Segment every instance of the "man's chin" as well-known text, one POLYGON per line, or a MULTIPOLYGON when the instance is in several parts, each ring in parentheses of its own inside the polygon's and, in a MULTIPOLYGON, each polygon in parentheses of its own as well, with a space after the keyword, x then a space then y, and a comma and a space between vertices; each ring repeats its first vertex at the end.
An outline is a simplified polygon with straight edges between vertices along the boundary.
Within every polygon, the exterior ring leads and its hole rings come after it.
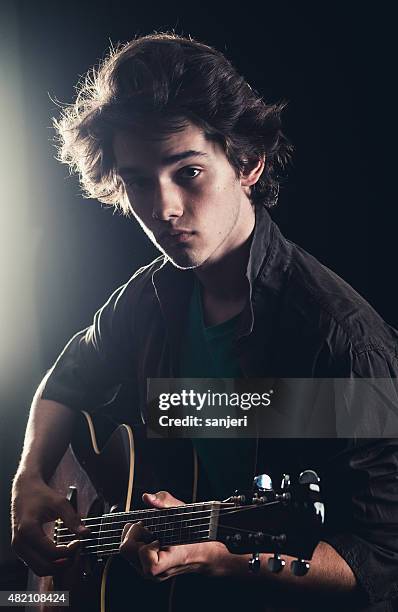
POLYGON ((190 270, 195 269, 202 265, 204 262, 203 258, 196 258, 192 256, 192 254, 188 255, 183 253, 168 253, 164 251, 165 254, 174 267, 181 270, 190 270))
POLYGON ((202 262, 198 263, 191 261, 184 261, 171 257, 167 255, 168 258, 174 267, 181 270, 190 270, 198 268, 202 263, 202 262))

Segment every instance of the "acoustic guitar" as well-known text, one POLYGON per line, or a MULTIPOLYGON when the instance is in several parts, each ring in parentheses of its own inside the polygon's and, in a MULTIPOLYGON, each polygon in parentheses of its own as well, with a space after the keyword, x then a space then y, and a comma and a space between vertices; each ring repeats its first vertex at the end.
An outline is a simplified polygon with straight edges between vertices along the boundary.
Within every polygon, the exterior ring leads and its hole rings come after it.
MULTIPOLYGON (((31 573, 29 588, 45 593, 52 591, 69 591, 69 609, 75 612, 119 612, 128 610, 171 611, 193 609, 187 603, 187 593, 191 600, 194 588, 198 593, 204 588, 224 587, 228 581, 218 578, 208 579, 207 587, 200 583, 201 576, 183 576, 158 583, 143 578, 118 553, 124 524, 140 521, 164 547, 199 542, 220 541, 234 554, 251 554, 250 571, 255 574, 260 565, 260 553, 268 552, 268 570, 275 572, 284 571, 283 553, 295 558, 290 568, 298 577, 309 571, 312 554, 321 537, 324 514, 318 476, 312 469, 302 472, 297 482, 291 483, 288 475, 283 475, 280 487, 274 488, 270 478, 265 474, 255 477, 252 490, 235 492, 225 501, 195 502, 198 473, 198 459, 189 440, 147 439, 144 432, 126 425, 115 426, 103 419, 94 419, 83 411, 72 442, 49 484, 67 497, 90 530, 91 536, 84 540, 73 566, 59 570, 55 576, 40 578, 31 573), (177 497, 192 502, 175 508, 157 509, 143 507, 142 492, 168 489, 177 497)), ((77 539, 59 520, 44 527, 58 545, 77 539)), ((42 603, 31 610, 54 610, 59 608, 42 603)))

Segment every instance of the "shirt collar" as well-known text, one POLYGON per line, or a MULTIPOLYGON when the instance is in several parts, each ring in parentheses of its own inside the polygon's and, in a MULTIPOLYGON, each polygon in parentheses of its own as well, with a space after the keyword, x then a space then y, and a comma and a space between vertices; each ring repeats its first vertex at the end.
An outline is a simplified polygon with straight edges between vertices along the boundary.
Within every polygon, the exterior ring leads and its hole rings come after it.
POLYGON ((268 260, 272 245, 272 230, 274 225, 268 212, 264 206, 256 206, 255 211, 255 225, 253 233, 247 269, 247 277, 251 287, 252 287, 258 277, 261 270, 268 260))

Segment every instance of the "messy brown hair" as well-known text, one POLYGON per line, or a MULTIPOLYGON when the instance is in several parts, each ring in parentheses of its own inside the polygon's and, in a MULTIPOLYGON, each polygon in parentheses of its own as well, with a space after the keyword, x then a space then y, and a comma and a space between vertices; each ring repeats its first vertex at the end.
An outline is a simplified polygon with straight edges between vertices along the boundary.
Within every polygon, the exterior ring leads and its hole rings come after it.
POLYGON ((272 207, 277 201, 280 179, 279 172, 288 162, 292 148, 281 129, 281 112, 287 103, 267 104, 238 73, 222 53, 207 45, 172 33, 157 33, 137 38, 112 50, 98 68, 90 71, 78 86, 78 94, 75 103, 64 107, 60 118, 53 121, 57 131, 58 158, 79 174, 84 195, 120 208, 125 215, 130 213, 123 182, 116 172, 113 150, 113 135, 116 128, 127 128, 138 131, 144 126, 150 126, 151 132, 159 138, 180 130, 190 121, 200 127, 208 139, 218 142, 223 148, 227 158, 239 177, 245 166, 262 157, 266 159, 265 168, 259 180, 252 188, 250 201, 272 207))

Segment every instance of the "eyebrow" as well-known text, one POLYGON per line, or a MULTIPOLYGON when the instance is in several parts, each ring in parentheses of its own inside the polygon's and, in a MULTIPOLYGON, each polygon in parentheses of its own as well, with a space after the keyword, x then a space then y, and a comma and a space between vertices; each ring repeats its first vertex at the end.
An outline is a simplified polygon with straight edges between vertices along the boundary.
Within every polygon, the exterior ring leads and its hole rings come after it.
MULTIPOLYGON (((180 161, 190 157, 208 157, 208 154, 200 151, 192 150, 189 150, 181 152, 161 158, 161 166, 167 166, 172 165, 180 161)), ((141 167, 128 166, 118 168, 118 172, 120 175, 125 174, 137 173, 142 171, 141 167)))

